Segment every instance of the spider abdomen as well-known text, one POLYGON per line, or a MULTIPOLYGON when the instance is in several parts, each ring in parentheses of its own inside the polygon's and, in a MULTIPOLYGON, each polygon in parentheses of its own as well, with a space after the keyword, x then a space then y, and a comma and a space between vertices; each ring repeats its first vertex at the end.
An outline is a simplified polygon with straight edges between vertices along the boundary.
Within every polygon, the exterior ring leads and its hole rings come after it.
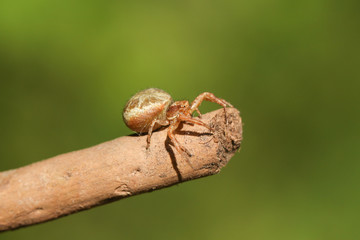
MULTIPOLYGON (((166 113, 169 107, 173 101, 171 96, 163 90, 155 88, 151 88, 139 92, 130 98, 125 107, 123 111, 123 118, 126 125, 132 130, 139 133, 143 133, 148 132, 150 126, 153 120, 166 120, 166 113)), ((162 125, 156 124, 153 129, 154 130, 158 129, 162 125)))

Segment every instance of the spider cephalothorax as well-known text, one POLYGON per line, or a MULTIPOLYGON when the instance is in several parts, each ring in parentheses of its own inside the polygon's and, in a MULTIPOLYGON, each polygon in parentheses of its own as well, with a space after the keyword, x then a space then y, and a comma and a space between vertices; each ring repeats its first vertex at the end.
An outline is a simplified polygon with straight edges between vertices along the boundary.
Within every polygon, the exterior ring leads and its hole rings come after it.
POLYGON ((211 131, 212 129, 207 124, 196 118, 192 118, 192 113, 196 110, 201 118, 201 114, 198 108, 202 102, 205 100, 219 104, 225 109, 228 106, 232 107, 232 105, 223 99, 217 98, 214 94, 207 92, 201 94, 190 104, 187 100, 173 102, 171 96, 163 90, 154 88, 150 88, 137 93, 129 100, 124 109, 123 114, 123 118, 126 125, 132 130, 139 133, 148 133, 147 140, 147 147, 149 149, 152 132, 162 126, 168 126, 168 136, 179 153, 185 153, 191 156, 191 153, 178 142, 174 133, 181 122, 186 122, 203 126, 207 128, 211 131))

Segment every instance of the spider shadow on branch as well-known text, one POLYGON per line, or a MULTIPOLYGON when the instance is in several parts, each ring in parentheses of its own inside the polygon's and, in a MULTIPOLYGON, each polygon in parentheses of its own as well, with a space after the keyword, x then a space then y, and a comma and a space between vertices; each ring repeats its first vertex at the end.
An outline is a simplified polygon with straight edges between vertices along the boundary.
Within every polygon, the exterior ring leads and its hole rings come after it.
POLYGON ((174 151, 170 145, 173 145, 168 135, 164 143, 165 145, 166 151, 168 152, 171 159, 171 163, 175 171, 179 182, 182 182, 183 180, 183 178, 179 169, 177 163, 174 151))

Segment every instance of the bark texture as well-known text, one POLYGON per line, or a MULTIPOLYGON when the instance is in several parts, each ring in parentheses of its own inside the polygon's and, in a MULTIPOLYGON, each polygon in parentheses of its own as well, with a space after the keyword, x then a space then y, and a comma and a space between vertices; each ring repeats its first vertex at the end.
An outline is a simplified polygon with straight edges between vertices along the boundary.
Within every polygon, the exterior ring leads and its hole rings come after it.
POLYGON ((215 129, 214 135, 208 133, 207 128, 185 124, 177 132, 176 137, 182 145, 192 153, 191 157, 178 153, 169 141, 166 128, 153 133, 150 148, 146 151, 146 136, 125 136, 85 149, 64 154, 20 168, 0 173, 0 231, 4 231, 43 222, 116 200, 170 186, 185 181, 218 173, 240 147, 242 136, 242 123, 238 110, 231 108, 227 108, 225 119, 223 108, 203 115, 202 120, 215 129))

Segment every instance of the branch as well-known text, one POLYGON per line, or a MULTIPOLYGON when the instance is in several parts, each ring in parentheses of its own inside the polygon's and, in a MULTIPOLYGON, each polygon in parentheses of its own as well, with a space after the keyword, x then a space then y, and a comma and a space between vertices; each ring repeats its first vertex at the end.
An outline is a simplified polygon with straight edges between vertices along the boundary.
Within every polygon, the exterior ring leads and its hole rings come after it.
POLYGON ((181 182, 215 174, 225 165, 239 148, 242 138, 242 123, 238 111, 233 108, 227 108, 226 114, 227 124, 225 124, 224 110, 220 109, 203 115, 202 120, 207 123, 215 129, 214 135, 208 133, 207 129, 201 126, 184 124, 182 128, 177 132, 176 136, 180 143, 192 153, 193 157, 187 157, 177 152, 167 137, 166 128, 153 134, 151 141, 150 149, 146 150, 146 136, 125 136, 85 149, 64 154, 20 168, 0 173, 0 231, 4 231, 47 221, 123 198, 173 185, 181 182))

